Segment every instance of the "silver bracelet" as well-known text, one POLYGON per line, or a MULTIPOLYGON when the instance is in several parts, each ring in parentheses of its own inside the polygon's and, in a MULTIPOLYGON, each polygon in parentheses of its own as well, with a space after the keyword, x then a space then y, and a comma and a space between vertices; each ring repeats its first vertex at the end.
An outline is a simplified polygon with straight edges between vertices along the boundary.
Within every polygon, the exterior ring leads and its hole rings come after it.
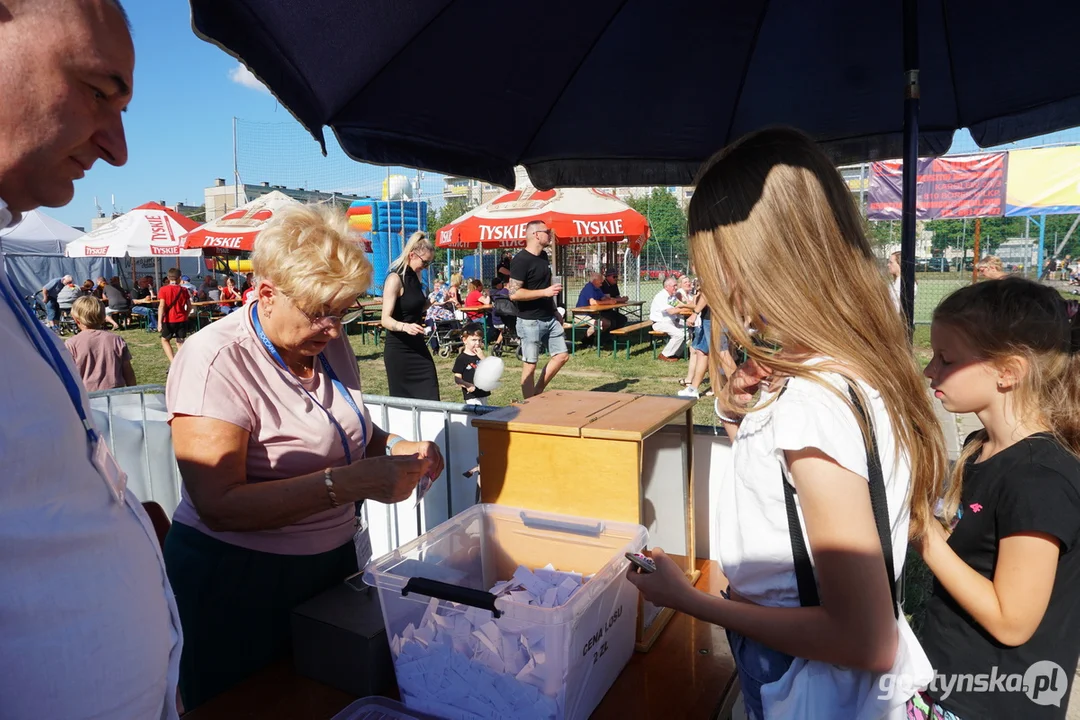
POLYGON ((333 508, 339 507, 340 504, 336 496, 334 489, 334 484, 332 476, 332 468, 329 467, 324 470, 324 481, 333 508))

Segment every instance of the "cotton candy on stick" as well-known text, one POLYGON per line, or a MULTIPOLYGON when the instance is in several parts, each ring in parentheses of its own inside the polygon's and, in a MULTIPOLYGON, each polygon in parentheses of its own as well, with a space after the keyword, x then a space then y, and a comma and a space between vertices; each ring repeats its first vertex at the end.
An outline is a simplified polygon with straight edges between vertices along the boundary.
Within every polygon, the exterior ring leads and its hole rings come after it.
POLYGON ((473 379, 473 385, 478 389, 489 392, 495 390, 499 385, 505 367, 502 359, 494 356, 489 356, 480 361, 475 368, 473 379))

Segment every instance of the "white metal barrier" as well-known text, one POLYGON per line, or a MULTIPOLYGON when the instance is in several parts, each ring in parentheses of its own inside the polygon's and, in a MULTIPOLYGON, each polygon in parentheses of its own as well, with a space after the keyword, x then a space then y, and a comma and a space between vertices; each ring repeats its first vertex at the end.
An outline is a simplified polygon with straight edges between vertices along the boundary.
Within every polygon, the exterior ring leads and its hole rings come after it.
MULTIPOLYGON (((365 504, 365 517, 371 529, 373 554, 377 557, 411 540, 477 502, 479 477, 473 472, 478 463, 478 437, 470 418, 496 408, 372 395, 363 396, 372 421, 381 428, 410 440, 430 440, 440 446, 447 468, 418 506, 413 498, 392 506, 371 501, 365 504)), ((179 502, 181 480, 174 457, 162 386, 153 385, 90 393, 93 420, 128 476, 129 487, 140 500, 158 502, 170 516, 179 502)), ((697 555, 714 558, 716 505, 719 487, 731 474, 731 450, 725 433, 712 427, 696 426, 694 438, 694 497, 697 555)), ((582 468, 583 478, 598 468, 582 468)))
POLYGON ((164 393, 165 387, 161 385, 145 385, 89 393, 92 421, 107 442, 119 464, 128 476, 128 486, 140 500, 158 502, 170 516, 179 502, 181 480, 176 464, 171 441, 171 430, 168 424, 164 393))

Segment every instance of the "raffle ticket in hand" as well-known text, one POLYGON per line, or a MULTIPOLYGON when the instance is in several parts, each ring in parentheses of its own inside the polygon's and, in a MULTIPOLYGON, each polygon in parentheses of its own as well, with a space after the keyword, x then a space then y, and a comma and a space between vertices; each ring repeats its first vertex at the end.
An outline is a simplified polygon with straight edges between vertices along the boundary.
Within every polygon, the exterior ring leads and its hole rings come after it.
POLYGON ((435 481, 426 472, 420 479, 416 487, 416 501, 413 507, 417 507, 435 481))

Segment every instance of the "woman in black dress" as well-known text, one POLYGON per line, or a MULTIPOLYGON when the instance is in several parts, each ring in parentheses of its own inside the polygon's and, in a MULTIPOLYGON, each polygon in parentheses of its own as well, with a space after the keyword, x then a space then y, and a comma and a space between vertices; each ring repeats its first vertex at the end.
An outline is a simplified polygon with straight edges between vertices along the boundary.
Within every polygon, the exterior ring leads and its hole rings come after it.
POLYGON ((400 257, 396 260, 384 282, 381 322, 387 333, 384 349, 384 362, 391 396, 433 400, 440 400, 440 396, 436 368, 428 347, 424 324, 427 301, 418 273, 428 266, 434 258, 434 247, 424 232, 415 232, 409 239, 400 257))

